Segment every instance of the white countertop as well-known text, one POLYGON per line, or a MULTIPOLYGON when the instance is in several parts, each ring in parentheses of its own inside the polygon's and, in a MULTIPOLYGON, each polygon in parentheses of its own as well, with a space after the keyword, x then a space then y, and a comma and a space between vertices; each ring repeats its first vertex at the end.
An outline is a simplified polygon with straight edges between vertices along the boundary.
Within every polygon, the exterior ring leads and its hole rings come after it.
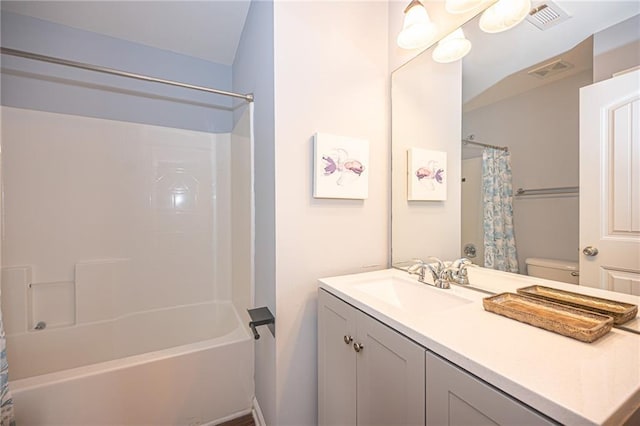
MULTIPOLYGON (((389 269, 380 271, 320 279, 320 287, 385 323, 411 339, 553 419, 564 424, 619 424, 640 406, 640 335, 614 328, 605 336, 592 343, 585 343, 519 322, 484 310, 481 299, 488 295, 458 286, 445 290, 422 284, 402 270, 389 269), (377 295, 362 290, 362 283, 383 282, 392 278, 396 282, 401 283, 421 292, 421 297, 410 300, 400 300, 391 294, 377 295), (468 300, 441 309, 425 299, 430 298, 441 300, 444 306, 450 298, 442 297, 442 293, 468 300)), ((512 292, 521 287, 537 284, 640 305, 640 297, 627 295, 520 275, 511 274, 480 268, 469 268, 470 283, 495 293, 508 291, 512 292)))

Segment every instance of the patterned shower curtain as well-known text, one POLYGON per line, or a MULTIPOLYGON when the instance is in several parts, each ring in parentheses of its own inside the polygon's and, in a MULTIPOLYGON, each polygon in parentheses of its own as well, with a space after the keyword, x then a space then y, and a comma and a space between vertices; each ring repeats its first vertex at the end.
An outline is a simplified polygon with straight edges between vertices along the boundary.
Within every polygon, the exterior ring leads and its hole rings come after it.
POLYGON ((9 391, 8 374, 8 365, 6 353, 6 341, 2 319, 2 314, 0 310, 0 411, 0 426, 14 426, 15 424, 13 410, 13 401, 9 391))
POLYGON ((484 230, 484 266, 503 271, 518 273, 518 266, 513 219, 513 200, 512 177, 510 159, 510 152, 498 149, 488 148, 483 151, 482 173, 483 177, 482 183, 484 214, 483 226, 484 230))

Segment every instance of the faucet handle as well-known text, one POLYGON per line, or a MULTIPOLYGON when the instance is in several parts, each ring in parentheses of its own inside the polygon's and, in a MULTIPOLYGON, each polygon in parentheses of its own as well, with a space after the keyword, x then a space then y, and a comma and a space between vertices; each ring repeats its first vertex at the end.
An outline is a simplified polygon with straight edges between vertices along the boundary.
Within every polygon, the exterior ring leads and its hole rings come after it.
POLYGON ((452 265, 455 268, 455 272, 452 274, 458 284, 464 285, 468 285, 469 283, 467 267, 474 264, 468 259, 463 257, 454 261, 452 265))
POLYGON ((407 272, 411 275, 418 275, 419 279, 419 281, 424 281, 426 265, 425 262, 420 259, 413 259, 414 264, 407 268, 407 272))
POLYGON ((444 262, 440 259, 436 257, 432 256, 429 256, 428 259, 433 260, 435 260, 437 264, 438 265, 436 269, 438 273, 442 272, 446 267, 444 262))
POLYGON ((457 259, 456 260, 452 262, 452 264, 455 268, 459 269, 473 264, 468 258, 464 257, 457 259))

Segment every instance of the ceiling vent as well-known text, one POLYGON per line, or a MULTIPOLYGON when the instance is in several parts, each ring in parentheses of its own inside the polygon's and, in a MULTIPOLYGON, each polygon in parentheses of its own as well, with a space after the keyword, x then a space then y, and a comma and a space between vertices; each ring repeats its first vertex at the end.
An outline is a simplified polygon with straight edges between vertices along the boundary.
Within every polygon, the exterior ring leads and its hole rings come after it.
POLYGON ((561 59, 559 59, 552 62, 539 67, 532 70, 528 71, 528 74, 534 76, 538 78, 543 79, 547 78, 565 71, 573 67, 574 65, 561 59))
POLYGON ((531 23, 541 30, 546 30, 556 25, 569 19, 569 15, 565 12, 557 5, 550 1, 548 1, 535 7, 530 11, 526 19, 531 23))

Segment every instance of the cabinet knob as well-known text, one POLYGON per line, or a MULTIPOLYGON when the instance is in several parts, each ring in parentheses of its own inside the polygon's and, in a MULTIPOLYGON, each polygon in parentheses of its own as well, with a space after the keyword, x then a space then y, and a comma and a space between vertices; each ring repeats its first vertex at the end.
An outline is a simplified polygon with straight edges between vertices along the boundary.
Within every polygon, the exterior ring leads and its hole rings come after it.
POLYGON ((360 343, 354 343, 353 346, 355 351, 357 352, 361 352, 363 350, 364 346, 360 343))
POLYGON ((353 338, 351 336, 347 335, 346 336, 345 334, 344 339, 345 344, 349 345, 349 344, 353 342, 353 338))

